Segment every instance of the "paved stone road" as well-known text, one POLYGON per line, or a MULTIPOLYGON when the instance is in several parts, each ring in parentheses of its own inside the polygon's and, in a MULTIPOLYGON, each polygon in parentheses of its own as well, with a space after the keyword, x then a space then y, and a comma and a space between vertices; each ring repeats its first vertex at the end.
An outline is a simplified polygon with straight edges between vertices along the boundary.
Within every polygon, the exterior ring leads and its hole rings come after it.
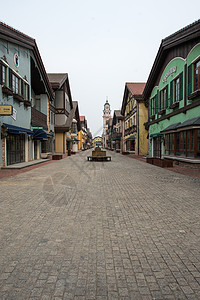
POLYGON ((200 221, 199 217, 200 205, 200 179, 188 177, 112 152, 112 162, 86 162, 86 156, 90 153, 86 151, 60 161, 55 162, 16 176, 0 180, 0 299, 26 300, 71 299, 127 300, 160 299, 200 299, 200 221))

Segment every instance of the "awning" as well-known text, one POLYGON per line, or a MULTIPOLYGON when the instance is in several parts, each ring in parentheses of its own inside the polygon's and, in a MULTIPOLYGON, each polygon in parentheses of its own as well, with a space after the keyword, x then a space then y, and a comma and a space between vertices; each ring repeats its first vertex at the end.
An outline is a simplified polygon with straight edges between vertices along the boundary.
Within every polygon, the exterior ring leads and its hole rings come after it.
POLYGON ((157 137, 163 136, 162 135, 162 133, 156 133, 154 134, 150 134, 150 138, 157 137))
POLYGON ((12 125, 4 123, 3 122, 3 127, 4 125, 7 129, 8 133, 17 134, 25 134, 32 135, 34 134, 33 131, 32 131, 29 129, 25 128, 12 125))
POLYGON ((179 127, 181 123, 179 122, 177 123, 175 123, 168 126, 168 127, 161 131, 161 132, 174 131, 179 127))
POLYGON ((126 141, 129 140, 135 140, 135 136, 133 135, 132 135, 126 139, 126 141))
POLYGON ((40 129, 33 129, 34 134, 33 136, 33 140, 37 140, 46 141, 48 140, 47 135, 47 134, 44 130, 40 129))
POLYGON ((199 127, 200 125, 200 117, 195 117, 197 118, 194 118, 187 120, 179 125, 178 128, 189 127, 190 125, 190 127, 194 126, 197 127, 195 126, 199 127))

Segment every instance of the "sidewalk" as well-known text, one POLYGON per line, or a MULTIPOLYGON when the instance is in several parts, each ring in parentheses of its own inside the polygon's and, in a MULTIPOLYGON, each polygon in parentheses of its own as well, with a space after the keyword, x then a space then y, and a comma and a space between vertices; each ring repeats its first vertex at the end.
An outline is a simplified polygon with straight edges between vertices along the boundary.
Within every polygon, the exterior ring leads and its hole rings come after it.
POLYGON ((52 160, 47 160, 42 159, 32 162, 26 162, 19 164, 15 164, 5 168, 0 169, 0 179, 7 177, 15 176, 22 173, 27 172, 33 169, 38 168, 45 165, 56 161, 52 160))
MULTIPOLYGON (((198 169, 192 169, 188 167, 184 167, 177 165, 170 168, 165 168, 167 169, 177 173, 192 177, 196 178, 200 178, 200 170, 198 169)), ((126 156, 142 161, 146 163, 146 157, 139 155, 141 156, 133 155, 135 154, 130 154, 126 156)))

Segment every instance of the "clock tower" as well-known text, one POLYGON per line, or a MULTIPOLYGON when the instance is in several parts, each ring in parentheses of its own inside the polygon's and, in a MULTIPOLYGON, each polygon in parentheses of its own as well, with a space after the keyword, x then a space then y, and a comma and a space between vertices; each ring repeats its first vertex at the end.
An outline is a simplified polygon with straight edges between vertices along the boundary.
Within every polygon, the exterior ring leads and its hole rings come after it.
POLYGON ((110 105, 107 99, 105 105, 104 103, 103 118, 103 147, 106 148, 107 148, 107 136, 106 132, 108 128, 108 125, 106 123, 111 117, 111 112, 110 105))

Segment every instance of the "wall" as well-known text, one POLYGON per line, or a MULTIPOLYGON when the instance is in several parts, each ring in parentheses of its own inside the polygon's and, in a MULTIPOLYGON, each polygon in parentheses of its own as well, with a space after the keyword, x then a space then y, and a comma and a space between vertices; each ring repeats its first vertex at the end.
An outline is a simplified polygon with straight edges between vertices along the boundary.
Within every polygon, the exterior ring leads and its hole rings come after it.
POLYGON ((148 118, 148 110, 144 103, 142 102, 140 102, 139 105, 139 155, 147 155, 148 150, 147 147, 148 143, 147 142, 147 130, 145 128, 144 123, 147 122, 148 118))

